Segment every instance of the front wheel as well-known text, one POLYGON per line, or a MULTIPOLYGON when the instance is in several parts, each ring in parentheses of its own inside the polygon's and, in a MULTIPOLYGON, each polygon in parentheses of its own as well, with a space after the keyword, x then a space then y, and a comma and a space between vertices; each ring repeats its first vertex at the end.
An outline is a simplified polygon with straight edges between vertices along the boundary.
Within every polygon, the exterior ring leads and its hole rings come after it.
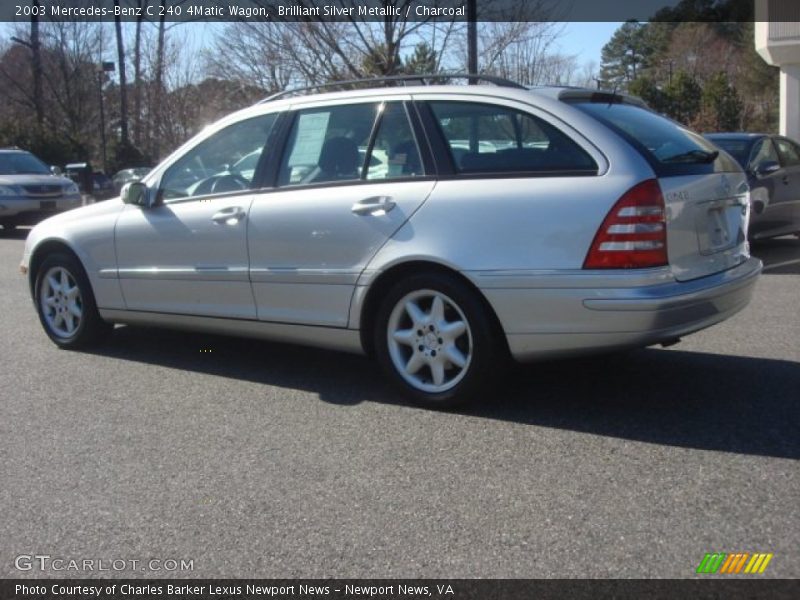
POLYGON ((35 285, 35 303, 41 323, 50 339, 58 345, 67 348, 85 347, 99 340, 114 327, 103 321, 99 316, 90 284, 79 262, 71 255, 58 253, 46 258, 39 269, 35 285))
POLYGON ((378 359, 385 371, 417 403, 433 407, 451 407, 478 396, 486 384, 501 353, 498 349, 500 345, 485 306, 475 292, 455 277, 434 273, 413 276, 401 281, 392 288, 379 309, 375 332, 375 346, 378 359))

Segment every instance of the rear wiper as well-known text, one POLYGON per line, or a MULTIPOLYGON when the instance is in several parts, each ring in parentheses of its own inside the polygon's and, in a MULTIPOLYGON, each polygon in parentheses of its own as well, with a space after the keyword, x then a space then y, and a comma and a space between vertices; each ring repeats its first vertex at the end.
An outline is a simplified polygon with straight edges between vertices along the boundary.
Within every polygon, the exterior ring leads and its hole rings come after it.
POLYGON ((681 162, 712 163, 719 155, 719 151, 706 151, 695 149, 668 157, 660 160, 664 163, 681 162))

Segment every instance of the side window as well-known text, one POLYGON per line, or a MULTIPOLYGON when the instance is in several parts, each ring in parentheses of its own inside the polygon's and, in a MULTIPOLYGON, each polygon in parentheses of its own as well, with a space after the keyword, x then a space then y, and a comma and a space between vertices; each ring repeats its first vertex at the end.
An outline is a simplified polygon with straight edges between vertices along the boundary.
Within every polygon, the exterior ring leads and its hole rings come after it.
POLYGON ((770 138, 763 138, 757 145, 753 159, 750 161, 753 168, 766 161, 774 161, 780 163, 779 157, 773 143, 770 138))
POLYGON ((506 107, 475 103, 434 101, 429 103, 450 149, 457 172, 466 173, 539 172, 557 174, 561 172, 596 174, 598 167, 592 158, 569 137, 548 123, 532 115, 506 107))
POLYGON ((190 150, 167 170, 161 180, 161 196, 166 200, 208 195, 250 189, 258 162, 276 119, 276 114, 269 114, 238 122, 227 127, 208 138, 190 150))
POLYGON ((361 178, 371 133, 380 105, 372 103, 308 109, 299 111, 295 118, 281 165, 279 185, 286 186, 352 180, 357 180, 361 178))
POLYGON ((775 141, 777 145, 779 153, 781 157, 782 166, 787 167, 800 165, 800 152, 796 146, 788 140, 782 139, 776 139, 775 141))
POLYGON ((404 177, 420 176, 424 174, 418 147, 404 107, 401 103, 392 103, 385 105, 371 151, 366 176, 366 180, 375 180, 404 177))

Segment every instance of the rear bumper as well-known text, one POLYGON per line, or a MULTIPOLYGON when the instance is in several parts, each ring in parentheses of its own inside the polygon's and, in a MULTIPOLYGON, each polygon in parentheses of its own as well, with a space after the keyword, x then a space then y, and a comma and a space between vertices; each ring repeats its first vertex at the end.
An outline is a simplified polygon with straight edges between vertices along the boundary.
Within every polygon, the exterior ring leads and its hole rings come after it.
POLYGON ((583 287, 583 283, 572 283, 559 288, 523 287, 481 289, 495 309, 506 334, 512 355, 521 361, 649 345, 671 340, 708 327, 724 320, 741 310, 749 303, 762 265, 760 260, 751 258, 735 268, 688 282, 669 281, 652 285, 637 285, 629 287, 583 287))

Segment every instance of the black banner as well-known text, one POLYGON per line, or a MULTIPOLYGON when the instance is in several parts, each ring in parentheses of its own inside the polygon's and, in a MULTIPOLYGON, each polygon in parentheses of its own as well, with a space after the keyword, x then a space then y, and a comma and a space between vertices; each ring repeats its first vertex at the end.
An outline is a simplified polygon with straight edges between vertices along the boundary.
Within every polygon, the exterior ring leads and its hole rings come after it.
MULTIPOLYGON (((131 0, 4 0, 0 5, 0 21, 13 22, 29 21, 33 17, 43 21, 113 21, 117 18, 130 22, 139 20, 156 21, 250 22, 335 21, 382 22, 386 20, 427 21, 466 21, 470 14, 468 0, 146 0, 141 3, 131 0)), ((606 21, 647 20, 660 11, 668 11, 678 5, 678 0, 475 0, 476 21, 606 21)), ((726 11, 727 18, 742 21, 753 21, 753 0, 725 0, 737 9, 726 11)), ((713 7, 696 15, 695 20, 715 20, 713 7)), ((796 0, 772 0, 792 4, 796 0)))
POLYGON ((127 580, 100 579, 34 580, 0 580, 0 599, 5 600, 121 600, 125 599, 148 600, 455 600, 555 599, 584 600, 621 599, 632 598, 654 600, 678 598, 696 600, 752 598, 765 599, 794 599, 800 597, 800 583, 795 580, 745 579, 736 576, 729 578, 674 580, 355 580, 159 580, 149 579, 127 580))

